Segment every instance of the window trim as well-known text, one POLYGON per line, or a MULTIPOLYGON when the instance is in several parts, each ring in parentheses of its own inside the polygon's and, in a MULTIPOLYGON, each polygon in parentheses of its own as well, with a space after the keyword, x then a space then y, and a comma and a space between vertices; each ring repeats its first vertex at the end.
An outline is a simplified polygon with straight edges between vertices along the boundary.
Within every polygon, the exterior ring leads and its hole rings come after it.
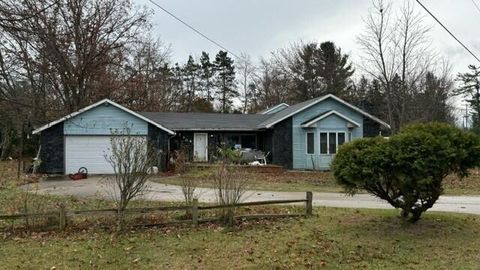
POLYGON ((315 135, 315 131, 309 131, 305 133, 305 153, 308 155, 315 155, 315 140, 316 136, 315 135), (313 134, 313 153, 309 153, 308 150, 308 134, 313 134))

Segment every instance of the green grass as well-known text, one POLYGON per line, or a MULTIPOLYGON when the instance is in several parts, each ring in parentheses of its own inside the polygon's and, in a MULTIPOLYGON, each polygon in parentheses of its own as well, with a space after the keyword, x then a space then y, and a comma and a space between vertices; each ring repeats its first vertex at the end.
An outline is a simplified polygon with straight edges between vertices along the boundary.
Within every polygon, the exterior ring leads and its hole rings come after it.
MULTIPOLYGON (((343 192, 342 187, 337 184, 331 172, 295 171, 285 171, 280 173, 262 173, 246 172, 245 175, 249 180, 249 188, 257 190, 282 191, 299 191, 328 192, 343 192)), ((480 195, 480 170, 472 170, 470 175, 463 179, 453 175, 448 176, 444 181, 444 194, 453 195, 480 195)), ((166 177, 159 177, 153 178, 153 181, 166 184, 181 185, 182 179, 189 178, 198 181, 198 187, 212 187, 213 185, 211 176, 214 169, 204 169, 202 170, 192 170, 182 175, 177 175, 166 177)))
POLYGON ((48 269, 52 267, 59 269, 226 269, 316 269, 320 268, 329 269, 477 269, 480 262, 480 229, 478 217, 465 215, 438 213, 428 213, 416 224, 403 224, 397 217, 397 212, 392 210, 355 210, 328 208, 316 208, 315 212, 316 216, 308 219, 290 219, 244 223, 232 230, 212 225, 205 225, 197 229, 186 227, 152 229, 134 232, 121 236, 115 236, 106 232, 89 230, 73 233, 57 233, 45 235, 37 234, 21 238, 6 238, 0 246, 0 269, 48 269))
MULTIPOLYGON (((327 192, 341 192, 342 188, 336 184, 332 174, 328 172, 291 171, 286 171, 278 173, 243 172, 241 175, 247 177, 249 185, 249 189, 259 190, 280 191, 304 191, 327 192)), ((188 178, 197 181, 199 187, 213 187, 212 176, 214 169, 211 168, 207 169, 202 169, 192 170, 182 175, 177 175, 165 177, 157 177, 152 179, 153 181, 166 184, 180 185, 183 179, 188 178)))
MULTIPOLYGON (((25 233, 0 233, 0 269, 112 269, 329 269, 477 269, 480 264, 480 229, 478 216, 434 212, 425 214, 416 225, 400 222, 397 210, 363 210, 332 208, 315 208, 315 216, 307 219, 284 219, 272 221, 242 222, 231 230, 218 225, 206 224, 196 229, 186 225, 130 231, 120 236, 111 233, 111 229, 103 229, 95 223, 79 221, 65 232, 25 233)), ((276 189, 305 188, 316 191, 335 188, 331 174, 311 172, 286 172, 281 174, 250 174, 251 180, 256 181, 256 188, 276 189), (313 185, 319 189, 310 189, 313 185)), ((114 206, 112 201, 29 194, 28 201, 30 211, 52 210, 59 203, 65 203, 69 209, 109 208, 114 206)), ((0 190, 0 214, 21 212, 26 193, 13 187, 0 190)), ((467 179, 460 181, 456 178, 449 178, 446 182, 447 191, 464 192, 479 191, 478 172, 467 179)), ((246 212, 280 213, 302 211, 302 208, 277 206, 245 209, 246 212)), ((164 202, 134 201, 130 207, 138 207, 171 204, 164 202)), ((193 177, 200 180, 208 178, 210 172, 198 171, 177 177, 193 177)))

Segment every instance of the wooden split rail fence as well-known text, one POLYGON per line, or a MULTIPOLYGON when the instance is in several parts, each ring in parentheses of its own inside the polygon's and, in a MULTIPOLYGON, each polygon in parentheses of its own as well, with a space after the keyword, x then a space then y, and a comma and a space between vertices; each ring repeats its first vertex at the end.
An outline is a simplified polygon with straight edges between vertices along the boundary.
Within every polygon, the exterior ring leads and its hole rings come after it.
MULTIPOLYGON (((215 219, 199 219, 199 211, 206 210, 236 208, 251 206, 282 204, 305 203, 305 213, 301 214, 264 214, 235 216, 234 218, 256 219, 263 218, 271 218, 303 216, 311 216, 313 208, 313 196, 312 192, 306 192, 306 199, 282 200, 278 200, 258 201, 241 203, 230 205, 207 205, 203 206, 198 204, 198 199, 194 200, 191 206, 173 206, 161 207, 139 208, 129 208, 124 211, 124 214, 140 214, 164 212, 179 211, 190 211, 192 219, 188 220, 177 220, 173 222, 151 225, 162 225, 172 223, 192 223, 195 227, 201 222, 217 220, 215 219)), ((41 213, 34 213, 7 215, 0 215, 0 220, 11 220, 35 218, 45 218, 58 217, 58 226, 60 230, 64 230, 66 227, 68 218, 79 216, 109 216, 117 214, 117 209, 104 209, 82 210, 67 210, 64 204, 59 206, 58 211, 45 212, 41 213)))

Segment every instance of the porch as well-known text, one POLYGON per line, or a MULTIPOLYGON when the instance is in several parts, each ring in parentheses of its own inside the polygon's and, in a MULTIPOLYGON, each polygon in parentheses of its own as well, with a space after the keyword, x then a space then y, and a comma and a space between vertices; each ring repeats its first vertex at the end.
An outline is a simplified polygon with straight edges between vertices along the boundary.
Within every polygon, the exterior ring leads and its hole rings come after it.
MULTIPOLYGON (((213 163, 218 160, 218 149, 224 147, 232 149, 246 149, 259 150, 265 152, 269 152, 266 146, 264 132, 256 131, 230 131, 226 132, 214 131, 179 131, 176 136, 170 140, 170 151, 181 150, 185 152, 188 161, 194 164, 198 164, 213 163)), ((271 154, 267 158, 267 163, 269 163, 271 159, 271 154)))

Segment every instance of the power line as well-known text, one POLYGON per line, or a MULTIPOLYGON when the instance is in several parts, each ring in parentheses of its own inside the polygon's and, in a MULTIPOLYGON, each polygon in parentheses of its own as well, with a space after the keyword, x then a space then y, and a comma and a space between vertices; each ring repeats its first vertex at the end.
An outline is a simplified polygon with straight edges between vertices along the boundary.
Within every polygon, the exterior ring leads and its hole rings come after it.
POLYGON ((199 35, 206 39, 215 45, 226 51, 235 57, 239 59, 241 59, 241 57, 240 57, 228 49, 227 48, 206 35, 199 30, 198 30, 194 27, 163 7, 157 3, 152 0, 147 0, 175 19, 198 34, 199 35))
MULTIPOLYGON (((55 5, 58 4, 58 1, 54 1, 54 2, 47 6, 48 7, 43 8, 35 13, 21 18, 16 18, 10 19, 0 18, 0 22, 3 21, 14 22, 27 20, 31 18, 35 17, 44 12, 55 5)), ((12 14, 7 14, 10 15, 14 15, 12 14)))
POLYGON ((480 62, 480 58, 479 58, 469 49, 457 38, 454 34, 431 13, 419 0, 416 0, 417 3, 431 16, 451 35, 459 44, 473 56, 476 60, 480 62))
POLYGON ((474 5, 479 12, 480 12, 480 8, 476 2, 475 0, 471 0, 474 5))

